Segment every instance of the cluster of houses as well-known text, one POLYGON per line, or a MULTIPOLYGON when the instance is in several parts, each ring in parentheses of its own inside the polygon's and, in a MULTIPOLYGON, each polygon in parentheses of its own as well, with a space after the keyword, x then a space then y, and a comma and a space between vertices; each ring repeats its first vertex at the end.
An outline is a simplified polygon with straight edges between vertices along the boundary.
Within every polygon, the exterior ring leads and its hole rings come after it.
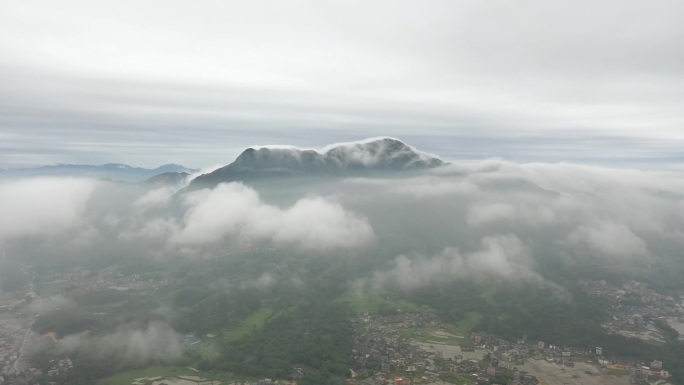
MULTIPOLYGON (((73 363, 70 358, 65 358, 58 360, 51 360, 49 363, 50 366, 46 374, 42 369, 32 367, 28 367, 28 365, 24 365, 21 369, 5 376, 6 379, 12 383, 19 384, 29 383, 31 380, 36 378, 45 374, 49 377, 54 377, 68 372, 74 368, 73 363)), ((48 384, 57 383, 53 381, 49 381, 48 384)), ((0 381, 0 385, 4 382, 0 381)))
MULTIPOLYGON (((486 383, 505 372, 515 381, 512 385, 536 385, 539 381, 533 376, 520 374, 515 368, 516 359, 521 363, 527 353, 526 347, 518 349, 512 346, 497 351, 493 353, 482 349, 464 348, 458 350, 463 353, 447 356, 438 351, 432 351, 425 348, 425 343, 416 343, 402 334, 401 330, 408 328, 435 328, 438 324, 436 315, 427 313, 400 313, 389 316, 365 316, 353 324, 356 332, 355 348, 352 354, 357 365, 356 370, 352 370, 352 377, 358 377, 359 385, 411 385, 412 381, 418 380, 423 383, 431 383, 443 380, 455 375, 466 376, 471 383, 478 382, 486 383)), ((490 336, 483 334, 472 335, 473 342, 482 346, 488 346, 490 336)), ((412 337, 421 340, 429 341, 429 336, 422 336, 420 332, 415 332, 412 337)))
POLYGON ((359 385, 409 385, 415 380, 425 383, 444 381, 459 375, 458 383, 464 382, 485 384, 499 383, 506 378, 506 385, 537 385, 539 381, 535 376, 518 370, 531 358, 548 361, 569 368, 574 367, 577 360, 595 365, 598 371, 606 373, 613 368, 630 372, 630 379, 635 383, 649 378, 668 379, 669 374, 658 360, 645 364, 636 358, 609 355, 601 348, 565 347, 522 338, 514 343, 487 333, 470 333, 459 345, 475 347, 458 347, 455 354, 445 355, 437 349, 432 350, 424 348, 435 342, 417 332, 409 338, 401 332, 409 328, 439 330, 439 322, 433 313, 399 313, 391 316, 366 315, 353 323, 356 335, 353 357, 356 364, 351 373, 359 385), (416 342, 423 339, 429 342, 416 342))
POLYGON ((66 373, 74 368, 73 364, 70 358, 66 358, 58 361, 52 359, 49 363, 51 366, 47 373, 49 377, 55 376, 66 373))
POLYGON ((630 372, 630 379, 636 381, 645 381, 649 378, 668 379, 671 373, 664 369, 661 361, 655 360, 646 364, 636 357, 616 355, 605 352, 602 347, 589 348, 571 347, 563 347, 546 343, 542 341, 529 341, 523 338, 515 343, 509 342, 494 336, 483 333, 473 333, 471 336, 479 348, 487 349, 493 352, 493 357, 500 360, 493 366, 509 369, 524 364, 525 359, 533 357, 543 358, 547 361, 573 368, 575 364, 574 358, 581 357, 584 362, 593 362, 601 372, 606 373, 611 369, 616 369, 630 372))
POLYGON ((87 269, 81 267, 77 267, 72 269, 61 271, 49 271, 41 272, 40 276, 42 280, 46 281, 70 281, 79 280, 86 277, 90 276, 90 271, 87 269))
POLYGON ((649 379, 654 377, 659 378, 669 378, 669 373, 665 370, 663 368, 662 362, 658 360, 653 360, 648 366, 644 365, 634 365, 629 368, 629 373, 630 383, 634 384, 640 382, 649 381, 649 379))
POLYGON ((655 326, 654 320, 662 320, 675 319, 684 324, 684 305, 673 297, 658 293, 648 288, 645 284, 634 281, 626 281, 620 286, 609 283, 604 280, 581 280, 578 284, 589 294, 593 296, 607 299, 610 303, 610 314, 612 318, 602 326, 611 332, 629 337, 634 337, 646 340, 664 341, 662 334, 655 326))
POLYGON ((40 280, 49 284, 54 284, 64 282, 68 282, 73 283, 73 290, 83 292, 106 289, 108 288, 120 290, 153 290, 166 286, 180 283, 182 280, 178 278, 161 278, 157 279, 147 278, 139 274, 133 274, 125 275, 115 270, 110 269, 94 274, 82 267, 77 267, 66 271, 56 272, 44 272, 40 274, 40 280))
POLYGON ((422 327, 428 325, 434 325, 436 321, 435 315, 431 313, 400 313, 395 315, 387 316, 364 315, 361 319, 354 321, 353 326, 355 330, 355 347, 352 351, 357 370, 372 370, 379 369, 379 374, 386 375, 392 372, 423 372, 433 370, 433 364, 429 359, 429 354, 415 345, 402 336, 396 327, 388 326, 400 324, 404 327, 422 327))
POLYGON ((21 328, 12 328, 0 325, 0 375, 7 376, 11 376, 17 373, 15 369, 14 364, 18 357, 18 348, 26 332, 26 326, 22 326, 21 328))

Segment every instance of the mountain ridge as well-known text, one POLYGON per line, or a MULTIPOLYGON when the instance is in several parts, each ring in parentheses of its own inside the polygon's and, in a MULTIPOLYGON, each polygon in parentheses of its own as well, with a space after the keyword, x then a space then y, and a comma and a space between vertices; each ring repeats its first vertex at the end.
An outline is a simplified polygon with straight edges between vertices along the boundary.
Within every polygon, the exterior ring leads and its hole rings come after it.
POLYGON ((198 171, 176 164, 166 164, 152 169, 137 167, 119 163, 107 163, 99 165, 65 164, 46 165, 37 167, 20 169, 6 169, 0 174, 4 178, 47 177, 81 177, 103 179, 126 182, 141 182, 161 174, 170 173, 184 173, 191 174, 198 171))
POLYGON ((419 151, 395 138, 383 137, 348 143, 342 143, 329 146, 320 151, 290 147, 250 147, 243 151, 233 162, 210 173, 198 176, 190 184, 190 188, 212 187, 222 182, 241 181, 278 177, 309 176, 351 176, 378 173, 390 173, 425 170, 447 164, 437 157, 419 151))

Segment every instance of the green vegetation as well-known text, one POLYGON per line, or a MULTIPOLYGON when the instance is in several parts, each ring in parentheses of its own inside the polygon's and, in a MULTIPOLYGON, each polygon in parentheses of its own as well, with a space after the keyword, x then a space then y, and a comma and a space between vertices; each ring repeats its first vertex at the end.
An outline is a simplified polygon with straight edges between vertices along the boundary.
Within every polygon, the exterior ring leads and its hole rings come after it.
POLYGON ((450 333, 463 336, 470 332, 474 330, 477 325, 479 324, 482 319, 482 314, 474 311, 466 313, 464 318, 461 321, 457 322, 456 327, 447 329, 450 333))
POLYGON ((244 320, 239 327, 224 332, 223 335, 228 341, 234 341, 246 337, 251 334, 261 330, 267 320, 274 315, 274 309, 267 307, 265 307, 260 309, 256 312, 244 320))
POLYGON ((104 290, 91 291, 81 294, 71 296, 79 305, 86 306, 100 306, 109 305, 121 302, 128 297, 121 291, 110 289, 102 289, 104 290))
MULTIPOLYGON (((74 308, 56 310, 40 317, 33 327, 40 332, 55 331, 61 336, 88 331, 96 336, 121 328, 139 328, 157 319, 167 322, 181 333, 191 333, 205 340, 202 344, 187 350, 185 356, 172 364, 193 366, 203 372, 198 374, 183 366, 155 366, 148 372, 141 369, 148 365, 165 365, 169 362, 149 362, 133 363, 76 354, 72 358, 77 369, 59 380, 64 384, 92 384, 95 379, 108 377, 99 383, 116 385, 137 377, 183 374, 198 375, 212 379, 247 378, 290 378, 293 365, 303 365, 307 374, 300 384, 337 383, 347 377, 353 343, 350 320, 362 313, 391 314, 398 312, 436 312, 442 321, 434 327, 398 329, 404 336, 426 342, 434 341, 473 347, 472 340, 434 334, 439 330, 461 337, 479 329, 513 340, 525 335, 554 344, 583 347, 603 346, 605 351, 645 359, 661 359, 679 382, 684 376, 684 348, 676 339, 676 332, 661 324, 657 325, 668 341, 657 347, 643 341, 608 334, 599 324, 606 318, 608 303, 590 296, 569 284, 562 290, 554 286, 519 282, 489 282, 462 280, 425 286, 411 291, 349 293, 349 282, 383 264, 383 254, 361 259, 271 253, 258 255, 235 255, 230 258, 168 263, 155 272, 154 266, 137 266, 143 275, 170 277, 183 281, 164 289, 141 292, 102 290, 85 293, 74 290, 66 294, 78 304, 74 308), (271 278, 268 284, 257 283, 266 270, 271 278), (204 339, 206 334, 215 334, 216 338, 204 339)), ((444 379, 457 385, 473 383, 471 378, 454 375, 444 379)), ((36 363, 58 353, 47 351, 45 357, 36 357, 36 363)), ((623 299, 629 303, 636 303, 637 297, 623 299)))
POLYGON ((386 314, 398 311, 413 312, 430 311, 427 309, 401 298, 391 298, 376 292, 372 293, 354 294, 346 294, 336 299, 336 301, 348 304, 357 314, 370 313, 386 314))
POLYGON ((97 382, 98 385, 130 385, 134 379, 144 377, 161 377, 184 376, 197 376, 205 378, 208 380, 227 382, 234 380, 235 377, 225 372, 205 371, 194 370, 189 367, 175 366, 153 366, 148 368, 127 371, 118 373, 109 377, 102 379, 97 382))
POLYGON ((446 373, 448 374, 444 374, 440 375, 440 379, 446 382, 457 385, 468 385, 473 384, 476 382, 471 378, 473 377, 468 377, 461 375, 450 373, 446 373))
POLYGON ((300 364, 320 372, 320 377, 327 378, 347 375, 349 355, 353 344, 349 310, 340 304, 316 302, 298 306, 294 311, 284 312, 265 323, 261 331, 253 335, 233 343, 228 343, 224 347, 220 363, 201 362, 200 367, 205 368, 220 365, 224 370, 245 375, 263 375, 274 378, 287 378, 294 364, 300 364))
POLYGON ((66 308, 53 311, 37 318, 33 326, 34 330, 41 334, 50 332, 54 332, 60 337, 83 332, 92 328, 96 325, 98 321, 97 317, 89 314, 86 310, 78 308, 66 308))
POLYGON ((615 369, 609 369, 607 373, 607 374, 612 375, 618 377, 623 377, 629 375, 629 370, 615 369))

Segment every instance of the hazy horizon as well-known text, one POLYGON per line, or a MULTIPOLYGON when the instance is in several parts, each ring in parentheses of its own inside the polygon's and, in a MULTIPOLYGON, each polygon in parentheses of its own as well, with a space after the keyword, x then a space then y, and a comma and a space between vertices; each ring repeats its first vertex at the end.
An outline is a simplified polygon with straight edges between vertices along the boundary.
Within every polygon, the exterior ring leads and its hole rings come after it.
POLYGON ((71 1, 57 3, 42 1, 0 4, 0 168, 12 168, 61 163, 84 164, 123 163, 149 168, 172 162, 195 168, 230 163, 242 149, 252 145, 277 144, 319 148, 331 143, 352 141, 374 136, 392 136, 451 161, 496 158, 517 162, 568 162, 616 167, 681 168, 684 137, 682 43, 681 3, 674 1, 618 1, 551 4, 532 2, 431 2, 380 1, 369 4, 336 1, 304 2, 227 2, 198 5, 187 1, 90 3, 71 1))

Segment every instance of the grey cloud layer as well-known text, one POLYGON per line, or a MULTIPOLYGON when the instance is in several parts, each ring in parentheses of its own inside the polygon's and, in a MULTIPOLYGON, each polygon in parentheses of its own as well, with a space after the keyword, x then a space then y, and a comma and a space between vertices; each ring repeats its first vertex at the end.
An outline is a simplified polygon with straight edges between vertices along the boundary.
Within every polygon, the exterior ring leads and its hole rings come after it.
MULTIPOLYGON (((676 260, 681 257, 675 252, 684 245, 682 208, 684 203, 684 179, 680 173, 609 169, 568 164, 520 164, 498 161, 443 167, 429 175, 406 180, 385 180, 351 179, 344 182, 355 189, 372 190, 414 214, 408 217, 415 221, 414 234, 421 237, 420 227, 429 226, 432 231, 422 237, 431 243, 445 245, 444 250, 431 253, 409 253, 396 258, 390 267, 374 273, 359 282, 364 287, 375 286, 411 289, 450 279, 493 277, 543 282, 537 271, 539 262, 550 258, 561 264, 589 263, 616 269, 645 266, 655 261, 676 260)), ((370 219, 380 238, 392 237, 400 228, 396 226, 380 226, 371 214, 370 219)))
MULTIPOLYGON (((587 262, 618 269, 642 266, 664 260, 676 261, 684 241, 684 177, 678 172, 625 170, 567 164, 522 164, 500 161, 489 161, 441 167, 421 176, 402 178, 351 178, 299 186, 277 184, 258 190, 235 182, 174 197, 176 189, 166 188, 146 191, 116 184, 75 179, 39 179, 0 184, 0 205, 7 214, 0 223, 0 245, 10 253, 27 253, 60 256, 92 253, 98 251, 160 257, 177 255, 227 257, 231 250, 250 251, 256 246, 268 245, 326 255, 349 250, 360 256, 396 250, 386 258, 394 262, 361 277, 364 285, 381 286, 398 281, 407 290, 435 280, 491 276, 540 281, 539 262, 546 258, 568 265, 587 262), (275 198, 289 196, 285 203, 275 198)), ((255 281, 256 287, 265 288, 276 283, 276 276, 264 275, 255 281)))
POLYGON ((101 163, 113 161, 153 166, 172 160, 192 166, 224 162, 246 146, 271 142, 315 146, 372 135, 415 136, 420 147, 453 158, 501 156, 517 160, 580 160, 586 162, 650 162, 681 163, 684 87, 681 5, 678 1, 607 1, 600 4, 584 0, 563 4, 549 4, 532 1, 508 2, 382 1, 370 3, 245 1, 217 3, 201 7, 187 1, 141 4, 127 0, 111 4, 68 1, 58 4, 43 0, 33 3, 9 2, 0 6, 0 54, 0 166, 61 162, 101 163))

